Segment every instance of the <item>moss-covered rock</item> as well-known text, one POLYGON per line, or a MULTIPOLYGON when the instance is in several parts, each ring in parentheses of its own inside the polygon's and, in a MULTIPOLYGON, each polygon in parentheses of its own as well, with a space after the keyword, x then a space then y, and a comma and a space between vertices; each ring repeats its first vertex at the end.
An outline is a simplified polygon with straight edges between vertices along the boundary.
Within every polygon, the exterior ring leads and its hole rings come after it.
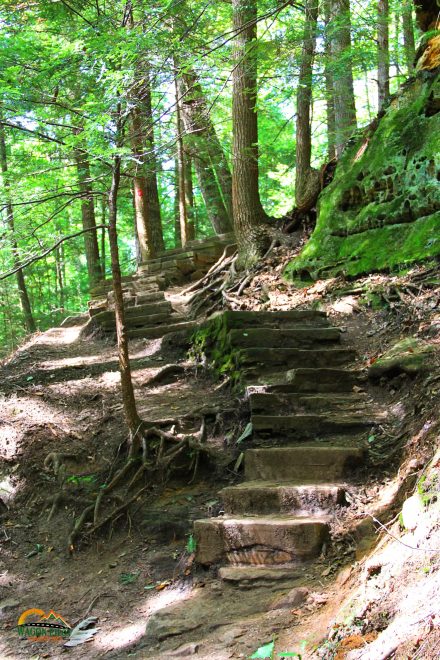
POLYGON ((440 77, 437 71, 420 71, 416 78, 410 80, 394 98, 385 114, 379 121, 360 132, 347 148, 338 165, 334 180, 320 196, 317 225, 310 240, 301 253, 286 269, 286 275, 290 278, 307 275, 315 279, 340 274, 351 276, 385 269, 440 255, 440 77))
POLYGON ((388 374, 392 374, 405 373, 409 375, 415 375, 420 372, 428 369, 434 349, 432 345, 421 340, 410 337, 399 342, 375 361, 369 368, 369 377, 373 378, 379 378, 388 374))
POLYGON ((240 350, 234 347, 231 342, 230 314, 226 313, 220 313, 207 321, 194 333, 191 342, 190 357, 201 363, 205 364, 211 368, 218 377, 225 376, 229 378, 234 386, 239 386, 241 379, 242 356, 240 350))

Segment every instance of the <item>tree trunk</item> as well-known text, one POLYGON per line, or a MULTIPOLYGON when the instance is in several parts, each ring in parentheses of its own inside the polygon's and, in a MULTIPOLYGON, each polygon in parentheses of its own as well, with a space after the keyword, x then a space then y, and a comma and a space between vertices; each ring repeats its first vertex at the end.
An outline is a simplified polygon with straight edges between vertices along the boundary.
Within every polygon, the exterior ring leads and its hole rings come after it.
POLYGON ((109 225, 108 230, 111 261, 113 290, 114 296, 117 340, 119 365, 124 413, 131 437, 131 445, 130 454, 135 455, 139 448, 139 433, 141 425, 141 421, 137 411, 132 382, 123 298, 117 234, 117 202, 120 179, 121 160, 119 155, 115 155, 113 164, 111 190, 109 194, 109 225))
POLYGON ((389 0, 378 0, 377 11, 377 34, 378 44, 377 57, 378 79, 378 111, 380 112, 384 110, 388 103, 390 94, 389 69, 390 64, 389 45, 389 0))
POLYGON ((62 261, 63 257, 62 246, 61 246, 55 250, 56 277, 56 282, 59 294, 59 305, 61 309, 64 309, 65 304, 64 295, 63 265, 62 261))
POLYGON ((408 75, 412 74, 414 70, 415 54, 416 53, 415 44, 414 29, 412 11, 412 3, 407 0, 404 4, 402 10, 403 34, 405 57, 406 64, 408 75))
POLYGON ((233 60, 233 97, 232 108, 233 130, 233 162, 232 195, 234 226, 240 253, 240 261, 244 265, 257 261, 268 247, 270 241, 265 223, 268 219, 260 201, 258 175, 258 132, 256 102, 257 90, 257 54, 256 50, 257 24, 257 0, 232 0, 233 14, 233 26, 235 34, 233 60))
POLYGON ((10 191, 10 184, 8 176, 8 169, 6 143, 4 129, 1 115, 0 118, 0 161, 5 197, 5 205, 7 224, 11 234, 11 245, 14 268, 18 268, 16 275, 16 279, 23 316, 24 324, 27 332, 32 333, 36 331, 36 325, 33 317, 31 305, 22 269, 20 268, 21 264, 18 246, 15 236, 15 228, 13 206, 10 191))
POLYGON ((335 114, 335 147, 337 156, 340 156, 348 139, 356 128, 356 115, 351 54, 351 28, 349 0, 330 0, 331 22, 330 28, 331 40, 331 48, 334 66, 333 71, 333 79, 335 114))
POLYGON ((297 94, 296 145, 295 203, 298 210, 306 212, 315 206, 321 188, 319 172, 311 167, 311 153, 312 149, 311 136, 311 111, 313 64, 315 52, 318 11, 318 0, 306 0, 305 11, 305 21, 302 52, 297 94))
POLYGON ((187 160, 184 148, 183 130, 183 126, 181 108, 181 101, 179 97, 177 78, 175 81, 176 95, 176 121, 177 143, 178 188, 179 211, 180 241, 183 248, 188 241, 195 238, 194 226, 190 221, 187 196, 187 191, 188 185, 187 178, 191 176, 187 166, 187 160))
POLYGON ((208 216, 216 234, 222 234, 232 231, 232 182, 230 170, 223 150, 210 117, 207 103, 195 73, 191 71, 179 74, 177 78, 178 91, 177 92, 180 103, 181 118, 185 132, 184 142, 187 150, 193 161, 200 188, 207 210, 208 216))
POLYGON ((328 32, 328 28, 330 21, 330 7, 329 0, 325 0, 324 5, 325 37, 324 45, 325 53, 325 69, 324 73, 325 79, 326 101, 327 131, 328 159, 332 160, 336 157, 335 144, 335 117, 334 94, 334 85, 332 68, 331 67, 332 59, 331 40, 328 32))
POLYGON ((144 69, 143 73, 144 81, 142 89, 142 109, 144 113, 146 121, 145 138, 146 154, 145 161, 145 171, 147 201, 151 230, 153 250, 156 254, 165 250, 158 185, 157 178, 158 166, 155 151, 154 126, 153 118, 151 94, 150 72, 148 66, 144 65, 144 69))
POLYGON ((175 182, 174 195, 174 241, 175 248, 181 247, 182 243, 181 242, 180 214, 180 196, 179 173, 179 161, 178 154, 176 151, 175 162, 175 169, 174 178, 175 182))
POLYGON ((131 141, 134 158, 136 159, 136 173, 133 180, 133 186, 135 221, 137 235, 139 243, 141 261, 144 262, 156 257, 156 252, 153 244, 152 229, 150 222, 147 193, 147 189, 144 160, 144 153, 145 145, 141 111, 139 107, 135 107, 131 113, 131 141))
MULTIPOLYGON (((78 148, 73 151, 77 169, 78 183, 81 194, 81 205, 82 225, 84 230, 91 229, 84 234, 84 244, 88 275, 90 289, 102 278, 102 270, 99 253, 93 194, 92 193, 90 167, 86 153, 78 148)), ((77 132, 81 132, 79 128, 77 132)))

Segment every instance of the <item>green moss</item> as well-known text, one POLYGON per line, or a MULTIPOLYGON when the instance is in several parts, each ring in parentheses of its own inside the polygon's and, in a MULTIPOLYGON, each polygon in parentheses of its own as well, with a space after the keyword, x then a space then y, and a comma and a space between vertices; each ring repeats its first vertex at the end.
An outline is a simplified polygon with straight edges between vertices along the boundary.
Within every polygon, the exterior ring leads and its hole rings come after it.
POLYGON ((291 280, 300 276, 314 279, 341 274, 350 276, 397 267, 440 255, 440 113, 431 113, 432 100, 440 96, 439 76, 423 73, 397 96, 375 130, 369 126, 347 149, 338 165, 334 180, 323 192, 320 198, 317 226, 310 240, 298 257, 288 265, 284 274, 291 280))
POLYGON ((230 339, 229 317, 227 313, 222 313, 209 320, 193 334, 191 348, 188 355, 197 362, 204 364, 211 368, 217 377, 228 377, 234 386, 239 388, 241 384, 241 371, 242 363, 241 352, 239 349, 232 347, 230 339))

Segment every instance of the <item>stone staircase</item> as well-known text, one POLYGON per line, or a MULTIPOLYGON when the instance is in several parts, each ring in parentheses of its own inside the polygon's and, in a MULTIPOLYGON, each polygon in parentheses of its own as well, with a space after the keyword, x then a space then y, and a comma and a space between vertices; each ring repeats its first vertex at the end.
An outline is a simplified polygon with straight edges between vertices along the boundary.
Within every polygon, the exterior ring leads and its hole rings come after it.
POLYGON ((196 559, 201 565, 220 565, 220 576, 227 580, 242 579, 257 580, 263 571, 285 578, 291 568, 318 556, 330 539, 330 520, 335 507, 345 505, 347 484, 366 459, 366 437, 372 426, 383 420, 383 416, 374 409, 362 389, 363 376, 349 367, 355 356, 354 352, 340 345, 340 330, 331 326, 324 313, 316 311, 291 311, 287 312, 226 312, 217 326, 227 330, 228 348, 238 350, 242 378, 249 403, 252 437, 249 448, 244 451, 244 483, 221 490, 224 516, 195 521, 194 530, 197 543, 196 559))
MULTIPOLYGON (((195 321, 190 321, 175 309, 165 295, 165 289, 170 286, 177 285, 196 280, 203 276, 220 257, 227 245, 234 244, 234 235, 227 234, 206 239, 190 241, 185 247, 164 252, 157 258, 140 264, 135 275, 122 278, 124 304, 129 338, 156 338, 171 332, 190 329, 196 325, 195 321)), ((96 286, 91 293, 92 297, 89 303, 90 329, 98 328, 106 335, 115 335, 115 321, 113 293, 111 279, 96 286)))

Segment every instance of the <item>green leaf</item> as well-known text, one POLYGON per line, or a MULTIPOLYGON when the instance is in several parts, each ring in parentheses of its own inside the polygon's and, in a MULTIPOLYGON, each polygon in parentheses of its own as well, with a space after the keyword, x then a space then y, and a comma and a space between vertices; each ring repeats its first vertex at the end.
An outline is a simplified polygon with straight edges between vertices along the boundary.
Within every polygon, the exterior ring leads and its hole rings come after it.
POLYGON ((237 440, 237 444, 238 444, 251 435, 253 430, 252 423, 253 422, 249 422, 246 426, 243 432, 237 440))
POLYGON ((137 580, 139 576, 139 572, 135 573, 121 573, 119 577, 119 581, 123 584, 129 584, 133 583, 137 580))
POLYGON ((272 658, 274 649, 275 643, 274 641, 271 642, 258 648, 255 653, 249 658, 253 659, 261 659, 272 658))
POLYGON ((189 554, 193 554, 195 552, 197 544, 193 534, 190 534, 186 545, 186 549, 189 554))

